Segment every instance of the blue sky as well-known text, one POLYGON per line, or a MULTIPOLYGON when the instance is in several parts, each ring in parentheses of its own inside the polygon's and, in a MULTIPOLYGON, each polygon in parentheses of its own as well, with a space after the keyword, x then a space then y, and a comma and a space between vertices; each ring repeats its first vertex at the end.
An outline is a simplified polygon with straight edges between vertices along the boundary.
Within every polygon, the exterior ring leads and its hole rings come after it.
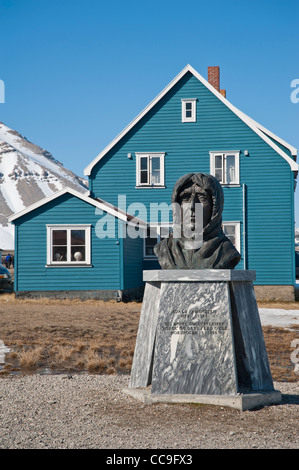
MULTIPOLYGON (((237 107, 294 146, 299 148, 299 105, 291 102, 291 81, 299 78, 299 35, 298 31, 299 5, 298 0, 244 1, 201 1, 153 0, 149 2, 130 0, 0 0, 0 78, 5 84, 5 103, 0 103, 0 120, 50 152, 69 169, 82 176, 84 169, 103 148, 121 132, 134 117, 189 63, 207 79, 207 66, 220 65, 221 87, 227 90, 227 98, 237 107)), ((297 222, 299 227, 299 197, 296 190, 297 222)))

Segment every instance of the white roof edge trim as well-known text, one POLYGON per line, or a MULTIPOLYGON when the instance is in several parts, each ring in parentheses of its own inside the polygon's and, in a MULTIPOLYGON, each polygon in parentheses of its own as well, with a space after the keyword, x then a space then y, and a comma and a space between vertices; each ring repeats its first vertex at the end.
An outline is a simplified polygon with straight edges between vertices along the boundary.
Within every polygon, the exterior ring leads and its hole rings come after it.
MULTIPOLYGON (((241 111, 233 105, 216 90, 209 82, 199 75, 197 71, 190 66, 194 75, 216 96, 232 111, 260 137, 281 156, 288 162, 290 166, 292 171, 298 171, 298 164, 288 155, 284 152, 263 133, 257 126, 254 120, 241 111)), ((271 133, 264 128, 269 134, 271 133)))
POLYGON ((286 143, 280 138, 262 126, 257 123, 251 118, 234 106, 225 98, 205 79, 190 65, 188 64, 160 93, 115 139, 107 146, 104 149, 84 170, 84 175, 89 176, 93 168, 121 138, 129 132, 142 118, 187 72, 190 72, 216 96, 258 135, 283 158, 289 163, 292 171, 298 171, 298 164, 266 136, 265 132, 274 139, 291 150, 292 155, 297 156, 297 149, 286 143))
POLYGON ((155 99, 150 102, 144 110, 140 112, 137 116, 109 145, 105 147, 103 151, 84 169, 84 175, 89 176, 92 170, 96 163, 101 160, 116 143, 133 128, 135 124, 136 124, 156 105, 160 100, 189 70, 191 66, 187 65, 159 94, 155 99))
POLYGON ((66 193, 71 188, 65 188, 62 190, 58 191, 47 197, 43 198, 40 200, 34 203, 22 210, 18 212, 13 214, 9 217, 8 216, 8 221, 11 222, 16 219, 47 203, 62 195, 66 193))
POLYGON ((298 150, 290 144, 283 140, 283 139, 276 135, 271 131, 266 128, 251 118, 242 113, 248 119, 250 119, 253 124, 259 129, 266 134, 267 134, 272 138, 282 145, 289 149, 292 155, 293 156, 297 156, 298 150))
MULTIPOLYGON (((98 208, 127 223, 129 222, 126 214, 120 211, 113 209, 107 202, 107 206, 104 202, 97 201, 89 196, 90 192, 82 193, 71 188, 68 187, 54 193, 50 196, 44 198, 31 205, 19 212, 12 215, 8 218, 8 221, 11 222, 27 214, 53 200, 67 193, 68 193, 98 208)), ((131 221, 130 219, 130 224, 134 225, 134 220, 136 224, 146 226, 147 224, 142 220, 134 217, 131 221)))

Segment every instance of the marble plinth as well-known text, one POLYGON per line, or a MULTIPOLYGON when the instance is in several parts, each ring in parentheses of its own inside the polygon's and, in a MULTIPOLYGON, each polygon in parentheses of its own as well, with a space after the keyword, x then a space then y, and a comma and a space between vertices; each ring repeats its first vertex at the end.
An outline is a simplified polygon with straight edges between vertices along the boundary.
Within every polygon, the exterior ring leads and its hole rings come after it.
POLYGON ((189 281, 189 282, 208 281, 254 281, 256 278, 256 271, 252 270, 243 270, 221 269, 209 269, 193 270, 189 269, 187 270, 155 270, 143 271, 143 280, 149 282, 164 282, 162 281, 170 282, 174 281, 175 282, 180 281, 184 282, 189 281))
POLYGON ((159 321, 157 326, 155 350, 155 358, 152 379, 152 393, 171 393, 178 394, 182 393, 197 394, 232 394, 237 393, 237 380, 236 376, 229 302, 229 291, 227 283, 219 282, 164 282, 161 287, 159 310, 159 321))
POLYGON ((252 281, 255 279, 255 271, 227 270, 159 270, 143 272, 146 284, 130 380, 129 389, 145 388, 151 385, 151 396, 181 396, 179 395, 225 397, 245 394, 274 392, 272 380, 252 281))
POLYGON ((143 301, 136 343, 132 366, 132 371, 130 378, 130 387, 145 387, 151 383, 153 355, 159 311, 160 293, 160 283, 151 282, 146 284, 144 292, 143 301))

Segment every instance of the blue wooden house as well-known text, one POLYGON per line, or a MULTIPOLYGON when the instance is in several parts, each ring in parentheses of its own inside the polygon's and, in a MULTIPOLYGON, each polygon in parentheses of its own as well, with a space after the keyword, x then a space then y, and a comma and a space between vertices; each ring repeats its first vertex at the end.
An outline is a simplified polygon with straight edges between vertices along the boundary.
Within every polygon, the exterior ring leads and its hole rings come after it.
POLYGON ((160 268, 152 250, 156 242, 164 236, 172 222, 162 210, 153 211, 163 203, 170 205, 173 186, 179 177, 190 172, 203 172, 215 175, 223 186, 224 193, 223 230, 241 253, 241 260, 236 269, 256 269, 255 287, 258 298, 294 299, 295 267, 294 224, 294 192, 298 166, 296 162, 297 150, 236 108, 227 100, 225 91, 219 88, 219 67, 208 67, 208 81, 188 64, 171 82, 85 169, 85 174, 89 179, 89 194, 81 195, 67 189, 44 200, 9 218, 15 225, 15 288, 17 295, 30 292, 65 292, 120 296, 142 287, 142 270, 160 268), (134 220, 135 214, 147 224, 147 235, 144 225, 140 231, 144 236, 132 238, 121 235, 134 220), (115 229, 111 238, 99 238, 96 227, 102 217, 109 217, 115 229), (62 259, 55 258, 58 247, 62 253, 62 259), (141 204, 145 211, 138 210, 141 204))
POLYGON ((133 231, 136 224, 139 231, 144 231, 143 221, 133 218, 109 204, 69 188, 67 188, 41 200, 12 217, 15 227, 15 262, 14 289, 17 295, 67 297, 96 298, 110 299, 141 298, 143 289, 142 274, 143 238, 123 237, 127 224, 133 231))

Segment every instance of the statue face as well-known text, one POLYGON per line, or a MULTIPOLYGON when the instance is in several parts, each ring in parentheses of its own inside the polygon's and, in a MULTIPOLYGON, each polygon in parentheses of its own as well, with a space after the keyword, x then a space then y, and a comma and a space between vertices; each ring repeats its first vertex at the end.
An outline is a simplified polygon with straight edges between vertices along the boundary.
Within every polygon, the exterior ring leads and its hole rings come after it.
POLYGON ((212 197, 204 191, 201 187, 191 181, 190 183, 183 188, 179 194, 178 198, 178 202, 181 207, 181 219, 184 225, 189 224, 188 228, 194 231, 195 227, 195 206, 198 202, 202 204, 203 212, 203 227, 205 227, 211 219, 213 207, 212 197))

